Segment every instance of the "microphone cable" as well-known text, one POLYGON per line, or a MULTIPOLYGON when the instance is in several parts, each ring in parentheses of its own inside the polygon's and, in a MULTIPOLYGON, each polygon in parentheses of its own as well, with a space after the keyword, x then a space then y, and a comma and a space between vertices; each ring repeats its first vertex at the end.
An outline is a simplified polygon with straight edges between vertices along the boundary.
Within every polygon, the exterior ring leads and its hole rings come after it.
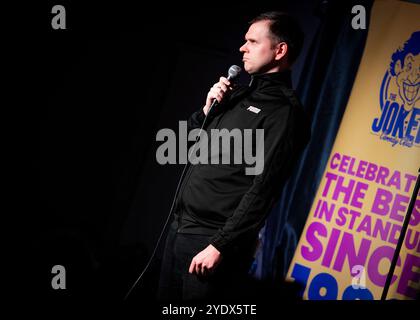
MULTIPOLYGON (((148 261, 141 273, 123 299, 126 300, 132 291, 143 276, 149 267, 155 255, 168 223, 171 217, 176 201, 181 184, 187 168, 189 164, 189 160, 195 149, 207 120, 208 117, 213 107, 219 103, 216 98, 212 103, 204 119, 199 132, 189 154, 187 158, 187 163, 185 164, 178 183, 169 213, 164 224, 153 251, 151 256, 148 261)), ((228 74, 228 80, 232 80, 238 76, 241 71, 241 68, 233 64, 229 69, 228 74)))

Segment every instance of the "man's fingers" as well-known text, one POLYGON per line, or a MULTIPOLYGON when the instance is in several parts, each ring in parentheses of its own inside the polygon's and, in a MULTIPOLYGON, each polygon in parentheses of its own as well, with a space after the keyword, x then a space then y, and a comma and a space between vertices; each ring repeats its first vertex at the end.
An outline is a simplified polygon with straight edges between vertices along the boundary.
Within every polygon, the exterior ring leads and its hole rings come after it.
POLYGON ((219 103, 223 98, 222 94, 219 89, 214 88, 212 89, 211 90, 211 96, 210 94, 211 99, 217 99, 219 103))
POLYGON ((230 81, 223 77, 221 77, 219 82, 215 84, 212 86, 208 95, 208 101, 215 99, 220 103, 222 100, 224 96, 227 91, 232 90, 232 88, 230 85, 230 81))
POLYGON ((216 99, 220 104, 226 92, 227 92, 233 89, 232 85, 231 87, 231 82, 224 77, 221 77, 217 83, 216 83, 211 87, 209 92, 207 96, 206 105, 210 105, 214 99, 216 99))
POLYGON ((217 83, 212 87, 220 91, 226 92, 230 89, 232 88, 230 86, 225 84, 226 83, 217 82, 219 83, 217 83))
POLYGON ((230 82, 227 78, 223 77, 220 77, 219 82, 223 83, 227 86, 230 86, 230 82))
POLYGON ((206 276, 212 273, 213 269, 206 266, 203 266, 202 270, 202 274, 205 276, 206 276))
POLYGON ((225 94, 228 90, 228 89, 227 85, 223 84, 221 84, 220 87, 220 88, 225 94))
POLYGON ((200 274, 201 264, 200 263, 196 263, 195 268, 195 272, 197 275, 200 274))
POLYGON ((192 261, 189 268, 189 273, 192 274, 195 268, 195 262, 193 259, 192 261))
POLYGON ((200 275, 203 275, 203 277, 206 273, 206 268, 203 264, 200 270, 200 275))
POLYGON ((192 274, 203 275, 207 274, 208 270, 203 264, 199 263, 198 263, 193 259, 189 267, 189 273, 192 274))

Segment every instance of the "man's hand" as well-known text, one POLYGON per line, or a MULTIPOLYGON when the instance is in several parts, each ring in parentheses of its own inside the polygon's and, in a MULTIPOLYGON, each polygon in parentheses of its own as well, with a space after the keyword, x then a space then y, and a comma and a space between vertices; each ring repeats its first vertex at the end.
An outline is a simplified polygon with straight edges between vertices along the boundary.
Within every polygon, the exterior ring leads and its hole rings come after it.
POLYGON ((210 244, 210 245, 200 252, 193 258, 189 268, 189 273, 193 274, 202 275, 206 275, 212 272, 220 262, 222 258, 220 253, 214 246, 210 244))
POLYGON ((227 91, 233 90, 232 89, 231 84, 229 80, 228 79, 224 77, 220 77, 220 79, 218 83, 214 84, 214 85, 210 90, 207 96, 206 103, 204 107, 203 108, 203 112, 207 115, 208 112, 211 105, 215 99, 220 103, 225 95, 227 91))

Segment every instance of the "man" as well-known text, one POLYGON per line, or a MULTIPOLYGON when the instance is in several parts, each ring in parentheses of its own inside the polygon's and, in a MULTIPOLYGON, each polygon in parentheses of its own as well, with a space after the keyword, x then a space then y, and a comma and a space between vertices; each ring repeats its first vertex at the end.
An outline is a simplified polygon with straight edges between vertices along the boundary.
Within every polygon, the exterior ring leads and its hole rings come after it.
POLYGON ((204 106, 189 118, 189 129, 200 128, 207 115, 204 128, 210 137, 211 129, 264 129, 263 171, 255 176, 245 174, 245 164, 207 164, 191 165, 184 178, 176 201, 175 218, 168 235, 163 261, 158 295, 161 300, 200 300, 232 296, 239 297, 246 292, 244 281, 254 257, 258 233, 279 195, 310 135, 309 125, 301 107, 291 88, 290 68, 302 48, 303 34, 295 20, 283 13, 269 12, 260 15, 251 21, 249 29, 245 36, 245 44, 239 49, 243 54, 244 69, 253 77, 248 87, 233 89, 233 84, 224 77, 210 89, 204 106), (215 98, 220 103, 208 112, 215 98))

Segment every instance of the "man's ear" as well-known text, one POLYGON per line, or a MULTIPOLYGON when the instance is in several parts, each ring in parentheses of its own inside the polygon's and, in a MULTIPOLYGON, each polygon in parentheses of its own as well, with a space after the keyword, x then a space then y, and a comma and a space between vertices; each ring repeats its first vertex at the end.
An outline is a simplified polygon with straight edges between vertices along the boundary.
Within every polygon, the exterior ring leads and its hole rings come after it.
POLYGON ((275 60, 279 61, 281 59, 285 57, 288 52, 288 46, 286 42, 279 42, 276 46, 276 53, 275 60))

